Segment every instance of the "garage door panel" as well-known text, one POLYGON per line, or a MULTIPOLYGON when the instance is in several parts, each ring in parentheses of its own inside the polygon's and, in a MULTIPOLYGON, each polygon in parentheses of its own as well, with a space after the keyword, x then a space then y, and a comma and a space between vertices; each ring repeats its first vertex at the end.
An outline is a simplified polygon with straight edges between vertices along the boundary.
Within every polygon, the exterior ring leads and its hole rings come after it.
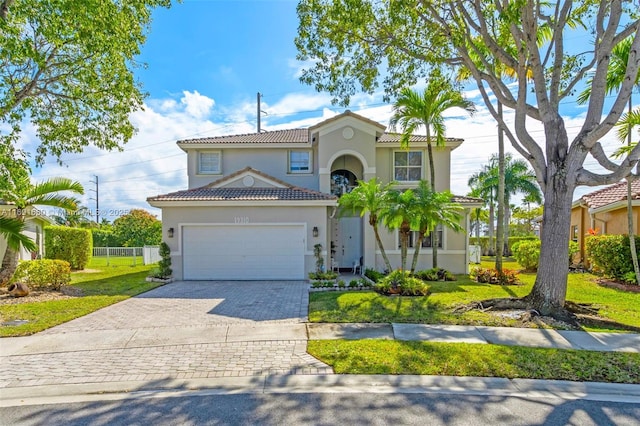
POLYGON ((219 280, 223 279, 238 280, 282 279, 304 279, 305 229, 303 225, 224 225, 184 226, 183 231, 183 274, 185 280, 219 280))

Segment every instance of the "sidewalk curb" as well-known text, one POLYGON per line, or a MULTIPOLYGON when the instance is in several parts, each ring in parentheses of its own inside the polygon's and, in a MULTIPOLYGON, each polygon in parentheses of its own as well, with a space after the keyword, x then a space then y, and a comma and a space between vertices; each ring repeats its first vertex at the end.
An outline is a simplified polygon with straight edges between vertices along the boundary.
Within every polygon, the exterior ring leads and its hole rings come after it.
POLYGON ((318 393, 439 394, 541 398, 579 399, 595 401, 610 401, 640 404, 640 385, 522 379, 491 378, 481 377, 386 375, 268 375, 226 378, 192 379, 170 379, 148 382, 132 381, 9 388, 2 389, 0 397, 0 407, 8 407, 98 401, 109 401, 140 398, 245 394, 318 393))

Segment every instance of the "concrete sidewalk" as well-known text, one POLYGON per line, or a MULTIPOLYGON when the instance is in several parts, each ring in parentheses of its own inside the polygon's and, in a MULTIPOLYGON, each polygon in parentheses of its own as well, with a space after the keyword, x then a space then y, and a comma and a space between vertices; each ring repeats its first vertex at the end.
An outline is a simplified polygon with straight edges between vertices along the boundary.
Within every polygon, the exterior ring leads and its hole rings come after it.
MULTIPOLYGON (((140 392, 203 389, 218 392, 307 392, 370 391, 397 387, 396 392, 419 392, 437 389, 436 383, 449 383, 441 389, 447 392, 473 391, 479 379, 482 387, 501 383, 512 390, 515 382, 507 379, 449 378, 432 379, 414 384, 411 377, 387 379, 382 387, 373 386, 382 379, 365 375, 358 379, 338 379, 331 368, 305 352, 309 339, 387 339, 515 345, 537 347, 607 351, 640 352, 640 334, 596 333, 550 330, 414 324, 327 324, 259 322, 215 325, 159 327, 134 329, 71 331, 62 333, 41 333, 32 336, 0 339, 0 405, 42 402, 55 395, 82 395, 100 393, 140 392)), ((640 385, 606 385, 607 392, 633 396, 640 403, 640 385)), ((539 381, 539 386, 546 392, 553 392, 558 382, 539 381)), ((563 392, 582 398, 584 392, 568 385, 563 392)))
POLYGON ((54 334, 38 334, 31 336, 0 339, 0 357, 37 354, 118 349, 125 349, 166 346, 250 342, 268 342, 283 341, 381 339, 391 340, 486 344, 600 351, 640 353, 640 334, 591 332, 544 329, 474 326, 413 324, 331 323, 284 324, 272 323, 234 324, 211 326, 183 326, 120 330, 83 331, 54 334))

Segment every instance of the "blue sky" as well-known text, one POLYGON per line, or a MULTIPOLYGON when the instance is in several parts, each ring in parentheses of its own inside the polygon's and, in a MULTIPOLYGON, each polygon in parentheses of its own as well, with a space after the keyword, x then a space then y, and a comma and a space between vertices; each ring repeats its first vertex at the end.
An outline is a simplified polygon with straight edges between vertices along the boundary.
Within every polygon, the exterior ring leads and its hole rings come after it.
MULTIPOLYGON (((262 109, 268 113, 262 119, 263 128, 268 130, 307 127, 343 111, 330 103, 331 97, 299 82, 298 77, 302 64, 295 60, 296 52, 294 41, 297 29, 296 0, 221 1, 215 0, 185 0, 171 8, 155 10, 150 32, 139 59, 147 67, 137 69, 136 74, 148 95, 144 110, 134 113, 131 118, 139 131, 121 152, 105 152, 90 147, 81 154, 65 155, 61 167, 52 158, 41 168, 34 168, 35 180, 56 176, 66 176, 79 180, 87 190, 93 188, 94 175, 98 175, 100 183, 100 208, 102 215, 111 221, 132 208, 144 208, 159 216, 161 212, 145 203, 148 196, 187 188, 186 156, 175 144, 177 139, 254 132, 256 128, 256 92, 262 92, 262 109)), ((466 183, 470 175, 478 170, 496 150, 496 126, 473 87, 469 87, 466 96, 478 104, 478 113, 470 119, 459 110, 447 113, 447 136, 465 138, 465 143, 453 153, 451 187, 453 193, 466 194, 468 190, 466 183)), ((382 102, 382 92, 371 95, 362 94, 354 97, 349 109, 386 125, 392 108, 382 102)), ((568 129, 579 128, 582 108, 568 101, 565 106, 568 129)), ((26 128, 22 141, 27 148, 35 143, 32 129, 26 128)), ((81 201, 91 209, 95 209, 94 192, 88 191, 81 201)), ((576 193, 576 197, 593 189, 585 188, 576 193)))

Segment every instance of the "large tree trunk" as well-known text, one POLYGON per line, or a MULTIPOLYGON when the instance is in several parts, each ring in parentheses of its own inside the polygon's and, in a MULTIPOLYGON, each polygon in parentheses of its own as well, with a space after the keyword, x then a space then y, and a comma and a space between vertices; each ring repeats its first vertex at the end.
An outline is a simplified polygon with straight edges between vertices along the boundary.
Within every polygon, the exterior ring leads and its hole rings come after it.
POLYGON ((548 315, 561 316, 565 313, 564 306, 566 296, 569 260, 568 245, 570 234, 570 223, 572 199, 575 187, 573 184, 569 184, 562 170, 552 173, 546 187, 545 193, 541 241, 541 251, 535 284, 530 293, 524 299, 542 315, 548 315))
MULTIPOLYGON (((497 222, 495 262, 495 268, 500 274, 502 271, 502 263, 505 229, 505 158, 504 137, 502 128, 498 125, 498 170, 499 174, 498 179, 497 202, 498 207, 497 216, 497 222)), ((502 103, 498 101, 498 115, 502 118, 502 103)))
POLYGON ((19 257, 19 252, 7 246, 2 262, 0 273, 0 286, 5 287, 13 276, 17 268, 19 257))

